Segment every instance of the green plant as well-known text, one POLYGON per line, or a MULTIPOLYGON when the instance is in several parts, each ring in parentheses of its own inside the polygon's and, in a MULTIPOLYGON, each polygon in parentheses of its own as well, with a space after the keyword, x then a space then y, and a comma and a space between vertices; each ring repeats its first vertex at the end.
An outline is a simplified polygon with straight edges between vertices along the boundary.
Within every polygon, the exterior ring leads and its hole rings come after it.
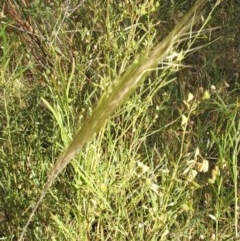
MULTIPOLYGON (((136 60, 134 64, 128 68, 121 78, 115 82, 103 96, 100 101, 100 103, 90 117, 86 121, 72 142, 64 153, 60 155, 48 177, 48 180, 42 191, 41 195, 21 235, 20 238, 21 241, 29 224, 37 208, 53 182, 58 175, 66 166, 79 150, 102 126, 105 122, 116 109, 118 107, 127 99, 140 84, 143 78, 148 74, 149 70, 156 67, 159 62, 165 58, 176 48, 175 45, 182 41, 182 35, 190 29, 190 36, 192 33, 191 29, 197 18, 197 14, 204 4, 204 1, 198 1, 183 19, 166 38, 151 51, 144 60, 136 60)), ((181 61, 183 57, 181 52, 177 54, 178 61, 181 61)), ((52 111, 54 113, 53 108, 52 111)))
MULTIPOLYGON (((224 1, 213 11, 214 2, 207 1, 205 10, 201 12, 201 18, 182 36, 169 55, 148 71, 139 85, 121 106, 116 109, 92 138, 83 145, 78 153, 56 179, 36 212, 24 238, 31 240, 224 240, 238 240, 238 180, 237 176, 239 151, 238 144, 239 91, 237 33, 239 28, 236 24, 239 9, 237 1, 224 1), (207 17, 209 10, 210 22, 207 17)), ((26 222, 26 217, 31 211, 56 157, 67 148, 71 140, 86 123, 103 96, 124 74, 135 58, 141 58, 143 64, 156 44, 161 42, 185 14, 192 1, 105 1, 94 2, 90 1, 27 1, 19 2, 6 0, 1 16, 1 43, 3 47, 0 72, 0 165, 1 169, 0 184, 0 238, 6 240, 18 239, 26 222), (39 37, 52 65, 48 64, 33 41, 33 32, 39 37), (38 59, 46 66, 41 70, 38 59), (12 14, 4 10, 10 10, 14 8, 12 14), (31 27, 33 31, 26 32, 31 27)))

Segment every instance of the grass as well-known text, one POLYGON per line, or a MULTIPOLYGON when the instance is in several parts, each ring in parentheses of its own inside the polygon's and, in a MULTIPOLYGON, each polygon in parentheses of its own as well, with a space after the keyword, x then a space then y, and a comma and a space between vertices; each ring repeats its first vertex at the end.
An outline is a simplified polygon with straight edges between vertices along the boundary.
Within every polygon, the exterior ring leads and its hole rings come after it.
MULTIPOLYGON (((230 24, 212 32, 205 31, 196 39, 196 32, 201 26, 200 22, 184 36, 184 41, 176 50, 178 55, 169 57, 156 66, 146 79, 124 104, 114 112, 110 120, 103 121, 101 130, 83 147, 77 156, 56 180, 41 204, 27 230, 26 240, 234 240, 238 239, 238 200, 239 110, 237 68, 237 50, 228 60, 232 65, 227 71, 218 54, 224 45, 227 52, 237 35, 231 34, 219 40, 218 35, 231 30, 230 24), (211 43, 210 37, 217 40, 211 43)), ((69 145, 89 116, 102 113, 93 110, 108 87, 122 75, 129 79, 127 69, 137 56, 150 52, 173 28, 172 23, 178 22, 190 7, 189 3, 174 4, 170 6, 152 1, 116 3, 109 1, 93 4, 87 1, 78 4, 74 2, 60 6, 56 1, 46 7, 34 2, 28 7, 32 25, 38 28, 37 36, 41 41, 41 49, 34 46, 37 40, 13 30, 8 26, 18 24, 7 8, 0 35, 2 48, 0 92, 1 140, 0 163, 1 167, 0 236, 2 240, 14 240, 18 239, 47 178, 55 160, 69 145)), ((205 28, 219 27, 218 15, 236 11, 233 2, 223 3, 211 14, 212 18, 205 28)))

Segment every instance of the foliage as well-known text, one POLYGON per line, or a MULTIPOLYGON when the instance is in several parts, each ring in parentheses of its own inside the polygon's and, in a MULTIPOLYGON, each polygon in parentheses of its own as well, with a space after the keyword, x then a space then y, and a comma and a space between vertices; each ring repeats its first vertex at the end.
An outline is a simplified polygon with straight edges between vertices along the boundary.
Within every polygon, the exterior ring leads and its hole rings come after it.
MULTIPOLYGON (((221 2, 212 14, 208 25, 201 29, 210 11, 214 9, 214 3, 208 2, 201 20, 184 35, 180 35, 180 41, 167 57, 151 68, 145 80, 124 104, 114 112, 110 120, 103 121, 101 130, 82 148, 80 153, 57 179, 40 206, 27 230, 26 240, 233 240, 238 238, 238 200, 239 118, 239 67, 237 41, 239 28, 233 24, 238 7, 237 1, 221 2)), ((88 124, 88 117, 95 113, 100 116, 101 112, 94 112, 95 106, 101 107, 103 112, 106 105, 98 104, 106 90, 124 76, 127 80, 131 79, 130 73, 149 61, 153 47, 164 39, 190 8, 190 2, 164 1, 79 1, 23 1, 19 3, 7 0, 2 7, 0 33, 1 47, 0 114, 2 121, 0 127, 0 162, 1 168, 0 235, 3 240, 18 239, 37 199, 56 158, 78 133, 78 129, 88 124), (144 55, 139 63, 132 65, 137 56, 144 55)), ((143 66, 145 72, 150 67, 143 66)))

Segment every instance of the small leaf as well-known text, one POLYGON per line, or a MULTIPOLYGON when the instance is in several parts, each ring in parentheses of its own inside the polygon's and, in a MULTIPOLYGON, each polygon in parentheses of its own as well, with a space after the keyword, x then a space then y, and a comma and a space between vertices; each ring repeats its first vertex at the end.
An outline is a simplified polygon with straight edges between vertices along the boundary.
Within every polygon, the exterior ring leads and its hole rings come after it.
POLYGON ((188 117, 183 114, 182 116, 182 120, 181 125, 183 128, 186 124, 187 126, 188 121, 188 117))
POLYGON ((205 90, 203 95, 202 100, 205 100, 210 99, 210 93, 206 90, 205 90))
POLYGON ((207 172, 209 169, 209 162, 205 159, 203 159, 202 162, 197 162, 196 164, 196 168, 198 172, 207 172))
POLYGON ((146 165, 139 161, 137 161, 138 170, 140 173, 144 173, 148 172, 150 168, 148 168, 150 167, 146 165))
POLYGON ((193 94, 191 93, 189 93, 188 96, 187 101, 188 103, 192 101, 194 98, 193 94))
POLYGON ((195 159, 199 156, 201 156, 200 153, 199 147, 197 147, 195 151, 194 159, 195 157, 195 159))
POLYGON ((211 214, 208 215, 212 220, 217 221, 217 220, 216 216, 215 216, 211 214))
POLYGON ((194 180, 198 173, 196 170, 192 169, 189 173, 188 177, 188 181, 191 182, 194 180))
POLYGON ((218 175, 219 176, 220 175, 220 171, 218 166, 216 166, 212 169, 211 173, 212 179, 215 183, 215 181, 218 175))

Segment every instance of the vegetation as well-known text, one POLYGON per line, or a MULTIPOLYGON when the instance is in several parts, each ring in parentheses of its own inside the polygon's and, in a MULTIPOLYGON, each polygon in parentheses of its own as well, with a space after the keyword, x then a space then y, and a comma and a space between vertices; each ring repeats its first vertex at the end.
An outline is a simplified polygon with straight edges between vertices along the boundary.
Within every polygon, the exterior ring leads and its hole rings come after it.
POLYGON ((0 234, 1 240, 18 240, 47 179, 47 190, 56 176, 57 178, 34 215, 25 235, 26 240, 235 240, 239 239, 238 206, 238 160, 240 156, 239 89, 239 26, 235 24, 239 9, 237 0, 217 2, 207 2, 203 11, 197 11, 194 17, 180 28, 182 17, 186 16, 194 1, 100 1, 27 1, 20 3, 8 0, 2 4, 0 34, 1 47, 0 112, 1 119, 0 130, 0 163, 1 167, 0 234), (135 83, 128 101, 129 92, 111 109, 108 96, 116 97, 124 84, 129 86, 136 73, 146 75, 143 83, 135 83), (60 154, 71 149, 71 139, 74 143, 73 154, 87 141, 78 154, 62 172, 62 170, 74 155, 66 159, 60 154), (91 131, 91 117, 102 122, 91 131), (156 49, 162 49, 154 60, 153 54, 156 49), (58 163, 66 162, 60 167, 54 163, 59 155, 58 163), (163 43, 170 43, 168 49, 162 48, 163 43), (96 130, 100 132, 92 136, 96 130))

